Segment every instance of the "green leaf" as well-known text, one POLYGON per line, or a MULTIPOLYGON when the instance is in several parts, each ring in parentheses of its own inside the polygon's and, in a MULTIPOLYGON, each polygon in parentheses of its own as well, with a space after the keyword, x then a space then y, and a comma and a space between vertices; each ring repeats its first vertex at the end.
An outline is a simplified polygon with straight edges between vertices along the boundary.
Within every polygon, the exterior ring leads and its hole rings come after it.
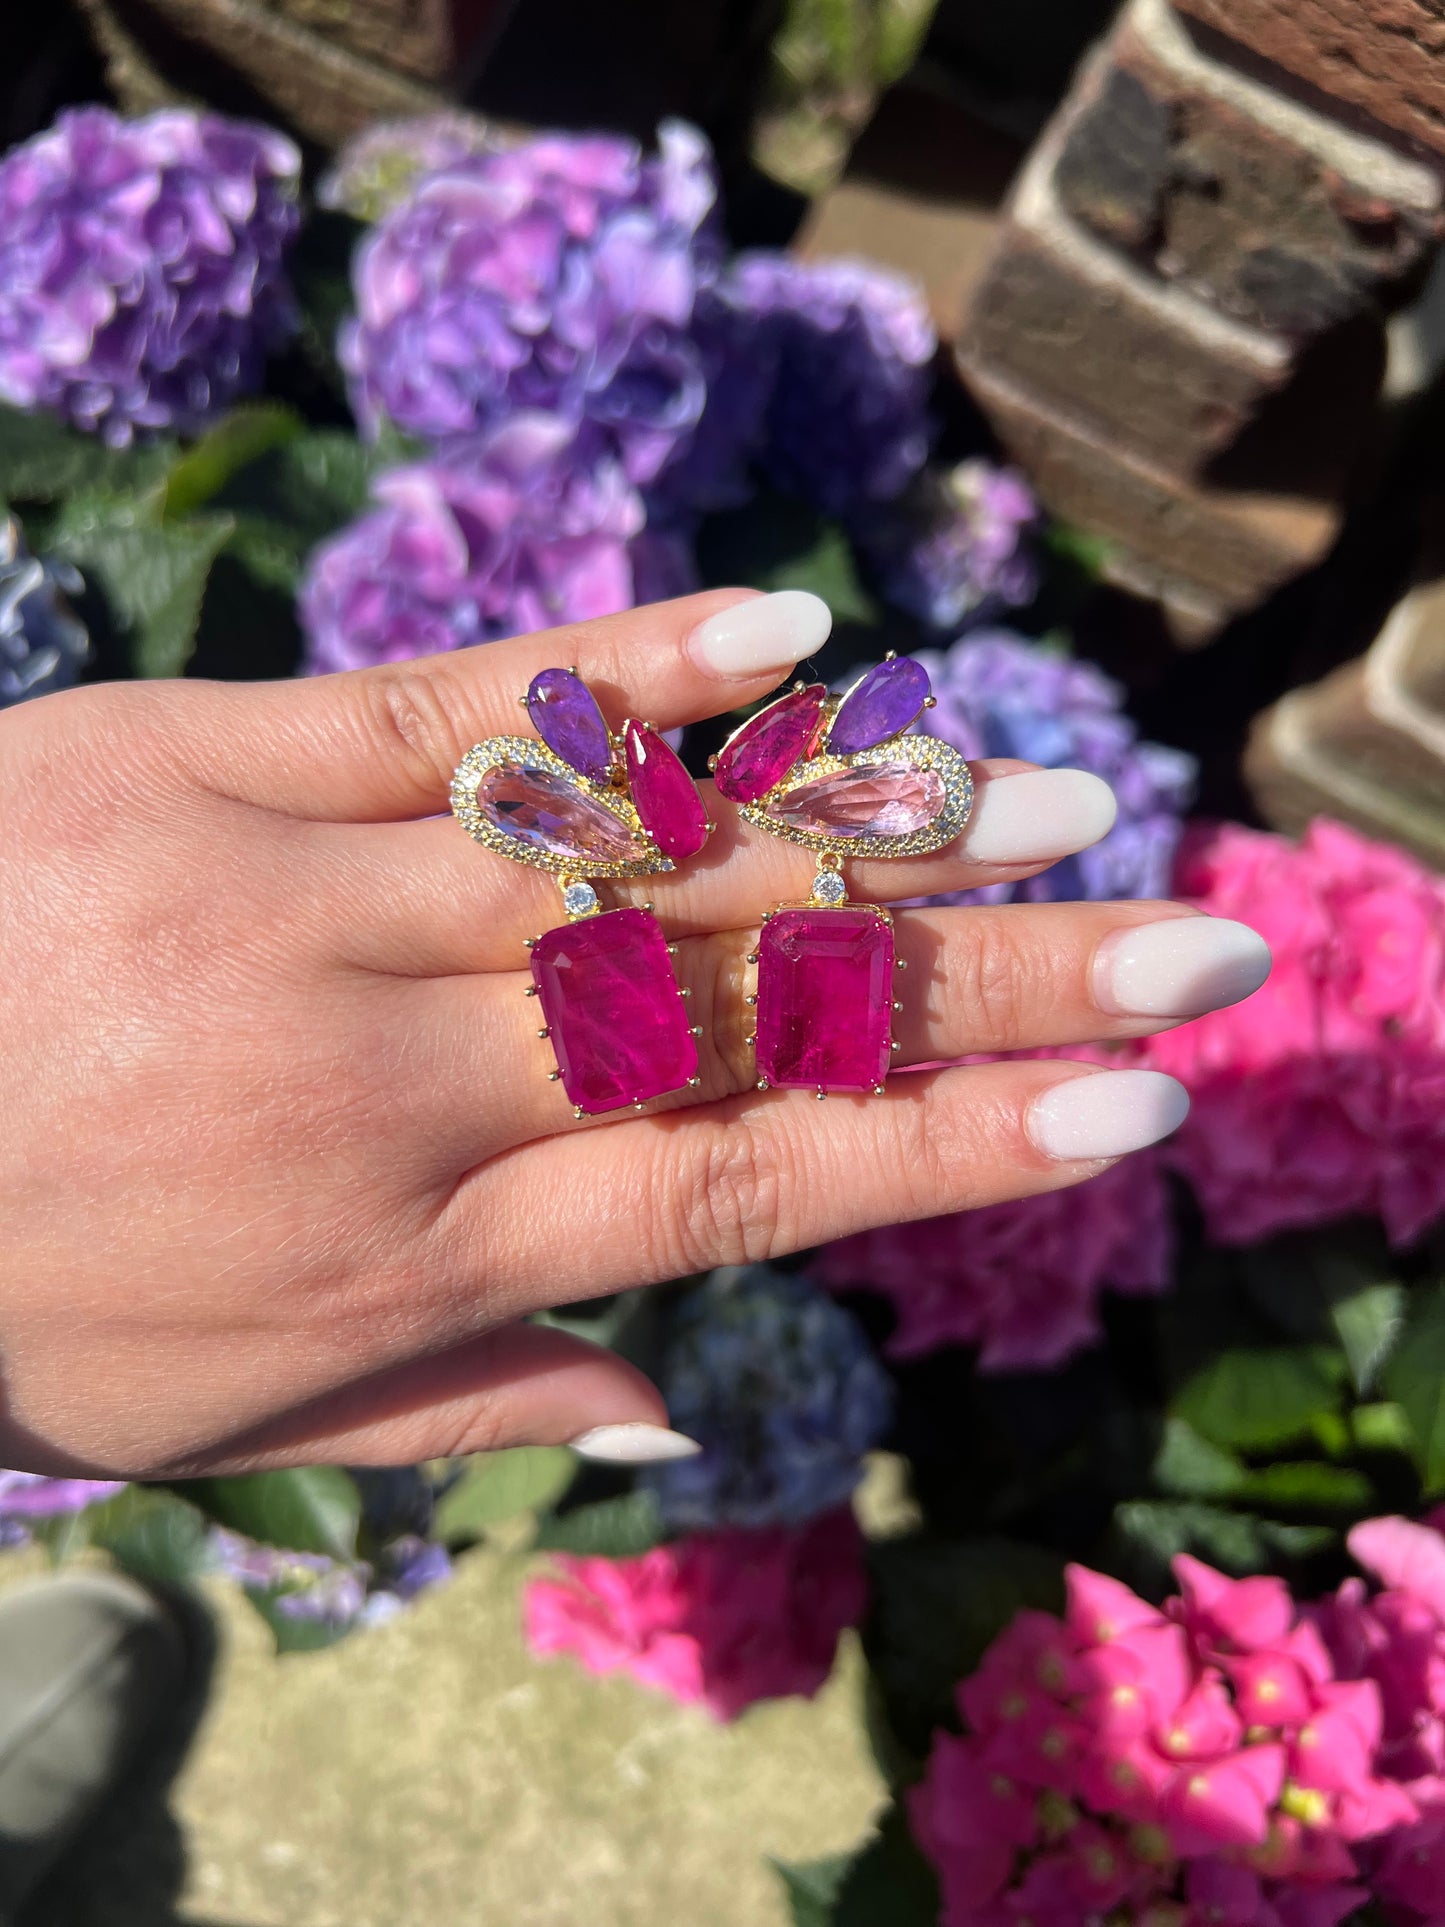
POLYGON ((1405 1413, 1413 1439, 1414 1453, 1428 1493, 1445 1490, 1445 1281, 1414 1295, 1401 1341, 1385 1368, 1383 1390, 1405 1413))
POLYGON ((790 1864, 773 1858, 770 1863, 781 1879, 789 1905, 792 1927, 829 1927, 834 1905, 853 1856, 843 1854, 808 1863, 790 1864))
POLYGON ((1373 1388, 1377 1376, 1393 1350, 1404 1323, 1406 1291, 1397 1281, 1370 1283, 1335 1301, 1331 1307, 1331 1321, 1346 1356, 1357 1393, 1367 1395, 1373 1388))
POLYGON ((438 1536, 448 1543, 476 1539, 489 1527, 528 1511, 539 1511, 555 1503, 574 1478, 577 1468, 576 1456, 563 1447, 522 1447, 473 1456, 457 1481, 438 1500, 434 1524, 438 1536))
POLYGON ((1053 1554, 1019 1542, 989 1538, 949 1541, 921 1534, 875 1543, 868 1550, 874 1602, 864 1629, 864 1646, 879 1692, 882 1711, 899 1745, 920 1760, 926 1752, 933 1729, 951 1716, 953 1688, 977 1663, 995 1635, 1025 1606, 1059 1610, 1064 1600, 1060 1560, 1053 1554))
POLYGON ((804 589, 819 595, 830 604, 836 623, 857 623, 872 627, 880 621, 880 607, 861 585, 851 545, 841 527, 795 499, 763 489, 743 508, 708 517, 699 535, 699 567, 707 584, 743 584, 765 590, 804 589))
POLYGON ((191 1581, 204 1570, 207 1560, 207 1522, 198 1509, 168 1489, 134 1484, 90 1512, 91 1542, 106 1551, 122 1569, 144 1582, 178 1585, 191 1581))
POLYGON ((1357 1469, 1314 1461, 1279 1462, 1248 1473, 1234 1495, 1253 1508, 1270 1511, 1362 1514, 1372 1506, 1375 1496, 1371 1481, 1357 1469))
POLYGON ((897 1927, 935 1927, 941 1916, 941 1898, 936 1876, 911 1837, 901 1810, 894 1806, 882 1820, 877 1835, 850 1864, 843 1877, 830 1920, 830 1927, 897 1927))
POLYGON ((1315 1414, 1338 1405, 1337 1389, 1343 1361, 1322 1347, 1237 1348, 1223 1353, 1193 1375, 1176 1396, 1171 1410, 1206 1438, 1218 1444, 1260 1451, 1281 1445, 1306 1433, 1315 1414))
POLYGON ((271 1631, 277 1653, 320 1651, 337 1643, 353 1630, 352 1625, 296 1617, 281 1611, 279 1603, 285 1591, 243 1587, 247 1598, 271 1631))
POLYGON ((166 480, 162 514, 167 521, 190 515, 206 505, 238 471, 269 451, 295 439, 305 429, 301 417, 281 402, 265 401, 237 406, 181 455, 171 468, 166 480))
POLYGON ((1166 1418, 1160 1447, 1152 1468, 1153 1481, 1169 1495, 1186 1498, 1225 1498, 1237 1493, 1245 1476, 1245 1468, 1236 1456, 1203 1437, 1181 1417, 1166 1418))
POLYGON ((357 1487, 344 1471, 333 1467, 310 1467, 186 1483, 182 1490, 214 1521, 264 1544, 295 1551, 324 1554, 340 1560, 354 1559, 361 1506, 357 1487))
POLYGON ((1403 1409, 1397 1404, 1383 1402, 1357 1406, 1351 1412, 1351 1430, 1355 1446, 1359 1451, 1369 1453, 1397 1453, 1413 1457, 1413 1435, 1409 1421, 1403 1409))
POLYGON ((211 507, 229 511, 254 538, 263 534, 276 548, 294 556, 298 567, 313 546, 360 514, 367 505, 371 481, 382 469, 401 458, 398 451, 368 447, 345 431, 309 431, 267 450, 232 474, 211 500, 211 507))
POLYGON ((1114 1528, 1123 1562, 1152 1590, 1168 1584, 1168 1563, 1181 1552, 1194 1553, 1229 1571, 1241 1574, 1262 1571, 1280 1559, 1304 1558, 1332 1544, 1335 1536, 1329 1528, 1281 1524, 1204 1503, 1139 1501, 1122 1504, 1115 1508, 1114 1528))
POLYGON ((68 502, 51 529, 50 548, 83 572, 89 593, 100 597, 115 629, 129 644, 132 666, 143 678, 181 675, 190 657, 211 565, 233 531, 232 518, 222 515, 196 517, 181 523, 161 525, 154 520, 154 508, 115 498, 83 495, 68 502))
POLYGON ((584 1556, 599 1556, 617 1559, 639 1555, 662 1543, 667 1535, 656 1500, 650 1491, 640 1488, 625 1494, 544 1516, 533 1542, 535 1549, 561 1551, 584 1556))
POLYGON ((78 432, 47 413, 30 414, 0 405, 0 498, 11 503, 54 503, 79 492, 142 495, 159 489, 177 452, 175 443, 165 440, 137 443, 126 449, 112 449, 98 438, 78 432))

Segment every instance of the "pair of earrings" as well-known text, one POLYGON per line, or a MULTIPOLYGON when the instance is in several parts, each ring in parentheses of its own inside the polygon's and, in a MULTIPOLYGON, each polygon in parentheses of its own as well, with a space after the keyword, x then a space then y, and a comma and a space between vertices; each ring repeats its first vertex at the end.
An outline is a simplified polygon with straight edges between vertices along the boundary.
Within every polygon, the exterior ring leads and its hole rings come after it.
MULTIPOLYGON (((576 671, 554 668, 537 675, 522 701, 541 739, 496 736, 468 751, 452 779, 451 806, 459 821, 484 848, 557 877, 568 922, 528 941, 535 996, 560 1080, 577 1116, 601 1114, 698 1084, 698 1035, 672 964, 679 946, 668 941, 650 907, 604 910, 594 883, 669 872, 702 850, 712 829, 698 788, 664 738, 652 726, 629 719, 615 736, 576 671)), ((880 905, 850 902, 840 866, 848 856, 907 857, 938 850, 961 834, 972 806, 971 773, 960 754, 938 739, 908 733, 933 698, 921 663, 893 656, 864 674, 840 699, 820 683, 798 684, 736 729, 711 763, 717 787, 751 825, 814 851, 818 860, 809 898, 766 910, 753 963, 757 1086, 881 1094, 893 1052, 895 947, 892 915, 880 905)))

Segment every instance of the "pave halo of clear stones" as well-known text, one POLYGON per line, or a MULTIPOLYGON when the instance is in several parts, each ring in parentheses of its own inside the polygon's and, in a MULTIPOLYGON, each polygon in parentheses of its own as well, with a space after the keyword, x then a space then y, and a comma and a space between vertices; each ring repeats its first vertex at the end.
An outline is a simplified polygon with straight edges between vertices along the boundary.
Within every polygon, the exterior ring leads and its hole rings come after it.
POLYGON ((635 878, 672 870, 674 865, 648 836, 630 799, 621 791, 583 776, 541 741, 514 736, 498 736, 473 747, 460 762, 451 786, 450 803, 454 814, 474 840, 494 853, 544 870, 557 877, 577 877, 581 871, 595 878, 635 878), (575 852, 570 855, 524 842, 500 829, 482 805, 477 792, 490 772, 504 765, 540 770, 565 782, 583 801, 611 813, 628 834, 639 853, 635 858, 607 860, 575 852))

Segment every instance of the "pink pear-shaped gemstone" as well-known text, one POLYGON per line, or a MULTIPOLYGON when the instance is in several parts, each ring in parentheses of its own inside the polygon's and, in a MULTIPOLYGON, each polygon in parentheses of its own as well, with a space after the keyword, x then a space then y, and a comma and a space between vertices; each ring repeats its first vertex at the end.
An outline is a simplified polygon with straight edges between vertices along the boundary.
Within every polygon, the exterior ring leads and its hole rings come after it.
POLYGON ((531 849, 564 859, 576 860, 583 867, 590 862, 646 862, 654 853, 618 816, 554 771, 542 767, 505 761, 488 770, 477 786, 477 809, 504 835, 531 849))
POLYGON ((756 802, 775 786, 794 763, 810 755, 820 735, 826 686, 817 683, 792 692, 762 710, 734 732, 718 755, 714 773, 719 793, 740 805, 756 802))
POLYGON ((663 737, 650 726, 629 721, 625 731, 626 768, 633 799, 644 827, 663 854, 678 862, 695 854, 702 848, 708 836, 708 821, 702 797, 684 765, 663 737))
POLYGON ((841 769, 784 792, 766 805, 766 815, 796 831, 824 836, 859 839, 904 837, 923 829, 943 811, 946 799, 945 785, 936 771, 899 760, 841 769))

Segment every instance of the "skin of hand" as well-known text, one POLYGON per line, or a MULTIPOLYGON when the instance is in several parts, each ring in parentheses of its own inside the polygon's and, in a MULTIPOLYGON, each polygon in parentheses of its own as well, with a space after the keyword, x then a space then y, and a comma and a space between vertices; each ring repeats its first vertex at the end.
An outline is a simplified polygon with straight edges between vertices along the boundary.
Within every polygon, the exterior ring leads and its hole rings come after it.
MULTIPOLYGON (((1179 1087, 1150 1073, 1030 1060, 896 1075, 879 1099, 753 1090, 742 980, 762 909, 808 893, 810 854, 752 831, 706 786, 716 835, 678 874, 602 888, 609 903, 654 901, 700 1024, 703 1088, 620 1117, 574 1123, 528 999, 525 939, 563 920, 552 879, 478 850, 445 811, 450 772, 473 742, 519 728, 518 696, 540 668, 576 664, 615 728, 630 713, 667 727, 729 711, 769 693, 792 658, 744 591, 719 591, 593 623, 378 670, 272 685, 110 684, 40 699, 0 714, 0 1166, 6 1288, 0 1294, 0 1465, 37 1472, 156 1478, 324 1461, 387 1464, 515 1444, 568 1441, 601 1425, 667 1423, 660 1395, 631 1366, 573 1337, 525 1321, 538 1308, 803 1248, 877 1223, 938 1214, 1077 1182, 1180 1121, 1179 1087)), ((1138 1035, 1248 991, 1247 975, 1137 961, 1194 916, 1177 904, 1077 904, 902 912, 897 929, 907 972, 900 1067, 988 1051, 1138 1035)), ((924 860, 850 865, 852 895, 876 902, 1029 874, 1108 829, 1096 778, 1071 776, 1079 827, 1039 819, 1054 773, 983 764, 974 823, 954 848, 924 860)))

